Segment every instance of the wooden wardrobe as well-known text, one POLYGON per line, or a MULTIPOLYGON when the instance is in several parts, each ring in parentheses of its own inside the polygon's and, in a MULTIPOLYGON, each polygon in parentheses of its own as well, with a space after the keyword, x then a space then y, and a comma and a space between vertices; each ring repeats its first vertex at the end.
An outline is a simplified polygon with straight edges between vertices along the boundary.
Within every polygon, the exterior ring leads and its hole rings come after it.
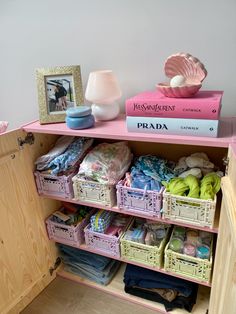
MULTIPOLYGON (((111 141, 127 140, 133 152, 138 155, 150 153, 177 160, 182 156, 199 151, 204 151, 214 163, 223 166, 223 158, 226 164, 226 174, 222 181, 222 197, 219 221, 216 221, 216 227, 218 232, 213 275, 210 295, 204 303, 203 307, 194 307, 192 314, 211 314, 236 314, 236 144, 234 136, 235 119, 225 119, 224 130, 217 139, 180 136, 162 136, 155 134, 143 134, 127 133, 124 118, 119 119, 101 124, 97 124, 95 128, 79 131, 67 129, 64 123, 47 125, 40 125, 37 121, 24 126, 20 129, 8 132, 0 135, 0 313, 18 313, 25 307, 59 274, 63 275, 63 271, 57 262, 57 252, 55 244, 48 240, 45 224, 45 219, 60 206, 60 201, 56 199, 44 198, 38 196, 34 180, 34 162, 37 157, 47 152, 60 135, 83 136, 93 137, 101 141, 111 141)), ((124 293, 111 291, 108 285, 106 292, 122 297, 124 293)), ((179 309, 171 313, 188 313, 179 309)), ((138 303, 151 307, 141 299, 138 303)), ((136 298, 132 298, 127 295, 127 299, 136 302, 136 298)), ((160 306, 160 311, 164 310, 160 306)))

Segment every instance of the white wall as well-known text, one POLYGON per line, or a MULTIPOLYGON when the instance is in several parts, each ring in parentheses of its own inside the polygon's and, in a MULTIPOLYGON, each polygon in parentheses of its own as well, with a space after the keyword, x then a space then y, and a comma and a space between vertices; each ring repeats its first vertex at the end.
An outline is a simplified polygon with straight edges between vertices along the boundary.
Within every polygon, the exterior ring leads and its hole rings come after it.
POLYGON ((236 115, 236 61, 236 0, 120 0, 0 0, 0 71, 1 75, 0 94, 0 120, 9 120, 11 129, 38 118, 37 92, 35 78, 35 68, 61 65, 81 65, 83 84, 85 89, 90 70, 111 69, 116 73, 123 92, 121 102, 123 106, 126 98, 145 90, 154 89, 156 83, 165 80, 163 69, 165 59, 173 53, 181 51, 188 52, 197 57, 204 63, 208 71, 208 75, 204 82, 204 89, 224 90, 222 115, 236 115))

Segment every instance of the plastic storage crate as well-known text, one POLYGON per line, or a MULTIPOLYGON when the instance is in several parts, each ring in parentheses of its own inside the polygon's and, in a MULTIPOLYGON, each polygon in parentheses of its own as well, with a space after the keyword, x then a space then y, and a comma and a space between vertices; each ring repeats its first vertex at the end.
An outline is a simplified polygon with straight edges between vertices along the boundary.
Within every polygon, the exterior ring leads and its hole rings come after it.
POLYGON ((46 221, 46 225, 48 233, 48 236, 50 240, 54 240, 56 242, 68 245, 75 247, 80 247, 78 246, 85 242, 84 232, 84 228, 88 225, 90 217, 95 211, 96 210, 91 210, 84 219, 75 226, 73 225, 68 225, 55 222, 51 220, 52 216, 51 214, 46 221))
POLYGON ((183 276, 187 278, 195 279, 206 283, 210 283, 211 279, 211 275, 213 266, 213 239, 210 248, 210 256, 209 260, 190 256, 185 254, 175 252, 169 249, 169 241, 165 249, 164 268, 167 271, 171 273, 175 273, 183 276))
POLYGON ((72 178, 73 184, 74 195, 75 199, 77 199, 86 202, 97 203, 105 206, 110 207, 114 206, 116 203, 116 192, 115 185, 103 184, 98 182, 86 180, 81 178, 77 175, 72 178))
MULTIPOLYGON (((109 235, 102 233, 92 231, 89 223, 84 230, 85 234, 85 242, 88 247, 99 253, 99 251, 107 254, 114 257, 119 258, 120 258, 120 240, 123 233, 118 236, 118 237, 111 235, 109 235)), ((125 228, 124 227, 124 233, 127 229, 129 225, 131 220, 129 219, 125 228)))
POLYGON ((214 220, 216 208, 217 199, 216 195, 214 200, 205 200, 180 196, 172 195, 168 192, 164 191, 163 196, 163 218, 182 222, 203 227, 213 228, 214 224, 214 220))
MULTIPOLYGON (((154 267, 155 268, 161 268, 163 265, 164 250, 170 234, 170 228, 165 237, 163 239, 158 247, 135 242, 128 240, 125 239, 125 234, 123 234, 120 241, 121 247, 121 257, 126 260, 129 261, 134 261, 138 263, 143 264, 154 267)), ((129 226, 128 230, 129 229, 131 228, 134 222, 134 219, 129 226)))
POLYGON ((117 191, 117 205, 120 209, 124 209, 133 213, 141 212, 147 216, 154 216, 160 218, 161 216, 162 199, 162 195, 164 188, 162 188, 160 192, 140 189, 128 187, 124 186, 124 180, 120 180, 116 187, 117 191))
POLYGON ((44 174, 38 171, 37 171, 35 172, 34 172, 36 184, 39 195, 52 196, 56 196, 64 198, 73 198, 74 194, 73 189, 72 178, 74 177, 75 173, 73 173, 67 176, 63 175, 64 176, 56 176, 48 174, 44 174))

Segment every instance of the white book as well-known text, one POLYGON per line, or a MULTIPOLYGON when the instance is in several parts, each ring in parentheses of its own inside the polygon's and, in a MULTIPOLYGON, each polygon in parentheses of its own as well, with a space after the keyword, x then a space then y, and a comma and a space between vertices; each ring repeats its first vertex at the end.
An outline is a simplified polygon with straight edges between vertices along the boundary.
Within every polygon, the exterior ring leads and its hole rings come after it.
POLYGON ((147 117, 127 116, 126 119, 127 128, 129 132, 147 133, 164 134, 186 135, 191 136, 217 137, 218 133, 219 120, 195 119, 166 118, 152 117, 147 117))

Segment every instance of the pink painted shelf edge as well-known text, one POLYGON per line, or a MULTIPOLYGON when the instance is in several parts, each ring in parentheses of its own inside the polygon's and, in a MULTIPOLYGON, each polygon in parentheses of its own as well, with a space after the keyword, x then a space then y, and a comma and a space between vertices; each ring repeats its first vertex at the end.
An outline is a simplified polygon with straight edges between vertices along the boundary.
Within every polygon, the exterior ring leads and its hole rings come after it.
POLYGON ((155 271, 163 273, 169 275, 173 277, 177 277, 182 279, 200 284, 206 286, 211 287, 211 283, 203 282, 202 282, 199 280, 195 280, 195 279, 179 275, 179 274, 169 272, 165 270, 163 269, 165 268, 157 268, 133 261, 124 259, 125 258, 119 258, 109 254, 103 251, 93 249, 88 247, 84 244, 81 244, 78 248, 82 250, 87 251, 100 255, 108 257, 110 257, 119 261, 129 264, 131 264, 145 268, 155 271))
POLYGON ((97 138, 121 140, 138 141, 160 143, 164 143, 192 145, 216 147, 228 147, 230 143, 236 142, 236 117, 231 117, 221 118, 219 133, 219 137, 215 138, 191 136, 169 135, 138 133, 128 132, 126 126, 125 115, 120 115, 116 120, 101 122, 96 122, 95 126, 94 128, 79 130, 73 130, 68 128, 65 123, 46 124, 42 125, 38 121, 34 121, 31 123, 23 125, 22 129, 27 132, 53 134, 75 136, 81 136, 97 138))
MULTIPOLYGON (((104 251, 94 249, 86 246, 85 242, 84 244, 78 245, 72 245, 66 244, 66 245, 79 249, 93 253, 103 256, 109 257, 116 260, 129 264, 131 264, 142 267, 148 269, 158 272, 163 273, 169 275, 173 277, 177 277, 185 280, 197 283, 204 286, 211 287, 211 283, 203 282, 199 280, 179 275, 179 274, 169 272, 165 270, 163 269, 165 268, 160 268, 149 266, 144 264, 129 260, 123 259, 125 258, 115 256, 108 253, 104 251)), ((54 240, 53 240, 51 241, 58 242, 54 240)))
POLYGON ((120 210, 117 206, 109 207, 96 203, 80 201, 81 200, 71 199, 67 199, 56 196, 48 195, 50 196, 42 195, 41 196, 41 197, 58 200, 77 204, 91 207, 100 209, 104 209, 108 211, 111 211, 121 213, 132 216, 135 216, 143 218, 147 218, 156 221, 164 222, 170 224, 177 225, 190 228, 209 232, 214 233, 218 233, 219 215, 217 211, 216 216, 217 220, 215 220, 215 223, 213 228, 199 226, 178 221, 167 219, 159 218, 154 216, 152 217, 146 215, 140 211, 138 211, 135 213, 121 209, 120 210))

